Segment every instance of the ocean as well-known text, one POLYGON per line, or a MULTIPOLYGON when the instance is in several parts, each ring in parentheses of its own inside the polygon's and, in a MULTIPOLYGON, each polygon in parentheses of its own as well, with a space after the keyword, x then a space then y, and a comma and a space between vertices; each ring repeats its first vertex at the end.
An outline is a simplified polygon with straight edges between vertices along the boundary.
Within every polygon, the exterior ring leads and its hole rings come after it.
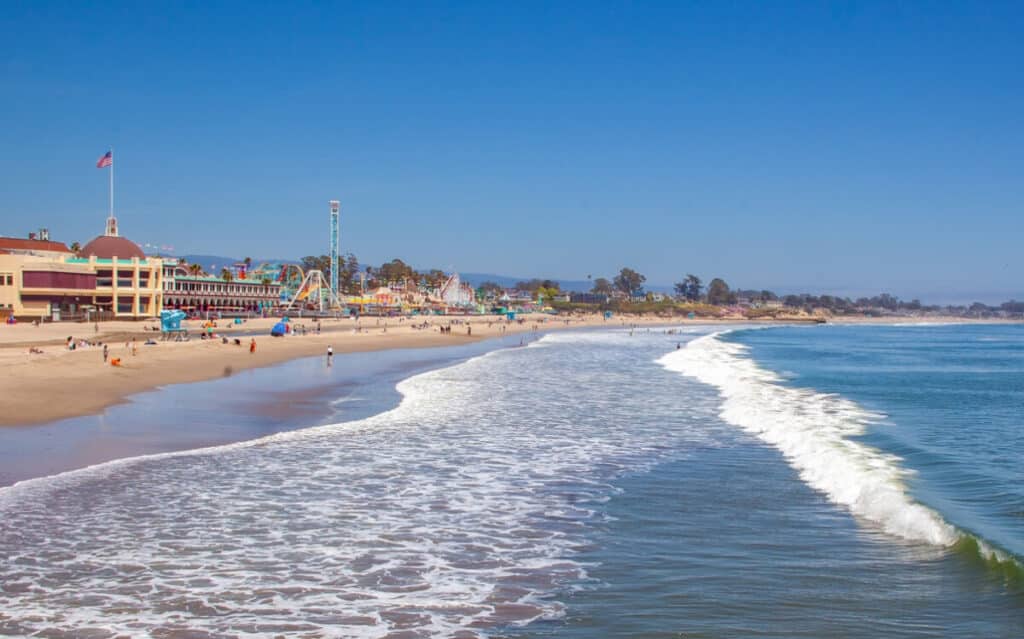
MULTIPOLYGON (((317 382, 325 405, 358 403, 359 411, 298 428, 239 443, 118 460, 0 488, 0 635, 62 637, 745 637, 1024 637, 1024 326, 825 326, 605 330, 552 333, 523 346, 498 344, 451 359, 427 357, 396 384, 393 373, 317 382)), ((310 360, 204 388, 260 380, 322 365, 310 360)), ((145 419, 144 402, 127 414, 145 419)))

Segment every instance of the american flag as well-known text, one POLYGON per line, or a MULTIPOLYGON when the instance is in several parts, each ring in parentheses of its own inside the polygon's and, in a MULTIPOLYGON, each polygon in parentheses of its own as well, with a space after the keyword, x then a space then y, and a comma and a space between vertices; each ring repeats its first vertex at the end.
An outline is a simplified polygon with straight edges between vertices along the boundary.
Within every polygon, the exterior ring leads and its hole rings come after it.
POLYGON ((105 155, 100 158, 97 163, 97 168, 104 168, 110 166, 112 166, 113 162, 112 155, 112 151, 108 151, 105 155))

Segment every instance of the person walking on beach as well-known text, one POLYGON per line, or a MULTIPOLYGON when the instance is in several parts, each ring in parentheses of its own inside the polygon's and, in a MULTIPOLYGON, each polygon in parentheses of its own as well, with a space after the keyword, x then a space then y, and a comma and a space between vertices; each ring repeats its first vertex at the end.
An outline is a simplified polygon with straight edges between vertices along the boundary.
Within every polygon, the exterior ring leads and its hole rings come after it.
POLYGON ((103 353, 103 363, 106 364, 108 360, 108 346, 105 342, 103 345, 102 355, 103 353))
POLYGON ((256 351, 256 343, 255 338, 252 338, 251 340, 249 349, 251 354, 254 354, 256 351))
POLYGON ((328 345, 326 358, 328 367, 332 366, 333 358, 333 349, 331 345, 328 345))
POLYGON ((131 353, 134 357, 135 356, 137 355, 137 345, 136 338, 133 337, 131 343, 131 353))

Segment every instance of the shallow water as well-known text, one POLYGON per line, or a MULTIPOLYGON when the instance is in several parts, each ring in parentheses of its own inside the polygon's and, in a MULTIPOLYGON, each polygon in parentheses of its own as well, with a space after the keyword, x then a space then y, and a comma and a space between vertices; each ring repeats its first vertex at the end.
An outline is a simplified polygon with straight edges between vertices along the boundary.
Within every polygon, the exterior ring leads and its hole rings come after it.
MULTIPOLYGON (((1021 636, 1024 632, 1024 596, 1012 573, 994 569, 960 542, 966 533, 1011 556, 1021 529, 1004 524, 992 540, 930 497, 947 494, 912 465, 913 459, 873 438, 877 429, 903 430, 895 411, 815 379, 811 368, 827 364, 830 334, 806 328, 743 331, 702 339, 711 329, 688 328, 684 334, 608 331, 555 334, 527 347, 501 350, 401 381, 399 406, 362 419, 278 434, 250 443, 149 457, 21 483, 0 493, 0 635, 45 632, 47 636, 268 636, 410 637, 491 636, 851 636, 1021 636)), ((918 339, 910 331, 880 351, 894 353, 918 339)), ((847 337, 853 343, 871 344, 872 326, 847 337)), ((1020 467, 1002 465, 1008 486, 1019 478, 1020 467)), ((890 366, 867 353, 859 367, 890 366)))

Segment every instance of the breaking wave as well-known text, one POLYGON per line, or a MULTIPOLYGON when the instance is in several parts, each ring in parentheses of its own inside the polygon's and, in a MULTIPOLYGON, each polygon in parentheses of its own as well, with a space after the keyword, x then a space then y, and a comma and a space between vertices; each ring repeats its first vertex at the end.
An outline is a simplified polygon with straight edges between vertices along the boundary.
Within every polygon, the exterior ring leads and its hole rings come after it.
POLYGON ((720 414, 724 420, 746 430, 779 450, 807 483, 856 515, 877 524, 890 535, 949 548, 958 542, 960 534, 936 512, 914 501, 906 491, 904 480, 911 473, 900 466, 898 457, 884 453, 853 439, 881 417, 840 396, 781 385, 782 377, 760 367, 748 357, 746 346, 721 340, 718 333, 695 339, 683 349, 670 353, 658 360, 665 368, 697 379, 718 389, 723 401, 720 414))

